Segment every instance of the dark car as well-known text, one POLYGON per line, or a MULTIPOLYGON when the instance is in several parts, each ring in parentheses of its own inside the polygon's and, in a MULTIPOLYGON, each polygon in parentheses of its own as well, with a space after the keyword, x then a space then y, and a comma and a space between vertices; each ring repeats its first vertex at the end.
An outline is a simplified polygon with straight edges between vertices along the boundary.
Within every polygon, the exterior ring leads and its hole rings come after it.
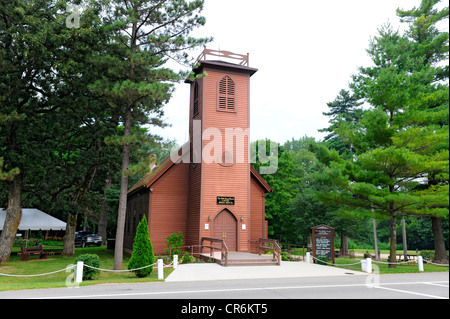
POLYGON ((102 237, 96 234, 89 231, 78 231, 80 232, 75 232, 75 246, 78 246, 85 247, 89 245, 94 245, 101 246, 102 242, 102 237))

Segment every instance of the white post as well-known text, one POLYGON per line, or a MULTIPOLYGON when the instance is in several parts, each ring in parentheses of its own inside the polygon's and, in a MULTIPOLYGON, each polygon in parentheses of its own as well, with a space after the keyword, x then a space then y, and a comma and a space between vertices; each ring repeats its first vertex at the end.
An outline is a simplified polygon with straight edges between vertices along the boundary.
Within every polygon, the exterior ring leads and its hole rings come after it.
POLYGON ((371 272, 372 274, 372 262, 371 258, 366 258, 366 272, 370 274, 371 272))
POLYGON ((173 268, 176 269, 177 269, 178 265, 178 255, 174 255, 173 264, 173 268))
POLYGON ((422 256, 418 256, 418 261, 419 271, 422 272, 424 271, 423 258, 422 256))
POLYGON ((306 255, 306 263, 310 263, 311 262, 310 253, 311 252, 307 252, 306 255))
POLYGON ((361 261, 360 259, 361 267, 361 271, 366 272, 367 272, 367 261, 366 259, 362 259, 361 261))
POLYGON ((75 283, 81 283, 82 281, 83 276, 83 272, 84 262, 82 261, 78 261, 77 263, 75 277, 75 283))
POLYGON ((158 280, 162 280, 164 279, 163 270, 163 261, 162 259, 158 259, 158 280))

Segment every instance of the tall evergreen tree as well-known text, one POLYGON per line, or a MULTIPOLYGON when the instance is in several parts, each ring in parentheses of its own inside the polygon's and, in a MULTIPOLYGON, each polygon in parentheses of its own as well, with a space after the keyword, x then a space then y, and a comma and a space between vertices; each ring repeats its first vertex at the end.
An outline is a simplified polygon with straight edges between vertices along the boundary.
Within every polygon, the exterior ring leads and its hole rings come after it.
MULTIPOLYGON (((401 17, 401 21, 409 23, 410 25, 407 35, 413 42, 414 46, 414 55, 422 58, 424 64, 429 64, 434 70, 434 77, 429 78, 429 85, 434 88, 433 93, 427 103, 423 103, 419 110, 428 121, 422 125, 433 125, 438 127, 439 129, 448 128, 448 90, 449 68, 448 62, 449 52, 449 33, 440 31, 438 24, 448 19, 449 15, 449 8, 445 7, 440 10, 436 9, 436 5, 440 3, 440 0, 423 0, 418 8, 414 8, 410 10, 397 9, 397 15, 401 17)), ((435 257, 437 262, 448 263, 442 227, 442 216, 431 216, 433 233, 435 244, 435 257)), ((430 173, 427 177, 428 183, 420 187, 424 189, 432 190, 434 185, 440 184, 443 185, 448 184, 448 174, 441 171, 437 171, 430 173)), ((448 140, 442 139, 441 148, 448 149, 448 140)), ((448 216, 443 217, 448 221, 448 216)))
POLYGON ((60 93, 60 78, 55 72, 57 63, 61 61, 64 51, 64 36, 61 36, 65 28, 64 17, 58 13, 66 9, 65 1, 45 0, 40 1, 20 0, 13 0, 0 2, 0 80, 0 143, 1 155, 4 159, 4 164, 17 172, 8 182, 8 201, 5 221, 0 239, 0 256, 7 260, 10 254, 19 223, 21 219, 23 183, 27 168, 32 162, 33 155, 29 153, 27 137, 30 131, 37 130, 30 125, 31 119, 49 114, 61 106, 59 98, 66 93, 60 93))
POLYGON ((153 252, 153 248, 149 236, 148 225, 147 220, 144 215, 137 227, 136 234, 133 245, 133 252, 128 264, 128 269, 134 269, 143 268, 134 271, 137 277, 142 278, 148 276, 152 272, 153 266, 149 266, 155 263, 155 257, 153 252))
MULTIPOLYGON (((448 215, 448 185, 436 185, 432 191, 424 192, 416 189, 424 179, 435 171, 448 171, 448 149, 442 148, 442 140, 448 141, 448 131, 435 125, 424 125, 426 120, 420 108, 436 95, 435 88, 429 85, 430 81, 435 75, 435 70, 423 62, 422 56, 415 56, 413 43, 388 26, 384 26, 372 41, 368 52, 375 66, 366 68, 360 68, 360 73, 354 77, 352 87, 357 95, 371 104, 373 108, 364 113, 358 125, 343 125, 334 130, 339 136, 350 141, 358 154, 351 160, 344 160, 336 156, 323 178, 339 187, 338 191, 321 194, 323 200, 346 205, 355 211, 367 214, 374 208, 376 213, 390 217, 390 261, 395 261, 396 247, 396 218, 401 214, 429 214, 440 216, 448 215)), ((431 111, 426 118, 443 116, 442 114, 431 111)), ((444 94, 440 88, 438 95, 444 94)))
POLYGON ((163 113, 162 107, 170 99, 174 83, 181 80, 186 74, 181 74, 163 66, 169 58, 186 63, 190 60, 186 50, 194 48, 205 44, 210 39, 197 39, 189 36, 193 28, 205 25, 205 18, 200 15, 205 0, 176 0, 164 1, 142 0, 112 0, 106 20, 108 24, 115 33, 108 53, 102 62, 109 73, 100 80, 91 88, 102 96, 106 96, 111 107, 122 109, 120 120, 123 124, 124 130, 122 141, 122 171, 116 235, 115 257, 114 268, 119 269, 123 268, 123 244, 130 158, 130 146, 136 138, 132 131, 133 125, 142 124, 164 125, 160 119, 163 113))
POLYGON ((329 147, 338 150, 341 154, 345 154, 350 157, 353 152, 351 145, 342 140, 334 131, 338 127, 343 123, 357 124, 362 114, 362 109, 358 108, 364 103, 361 102, 353 95, 349 91, 342 89, 334 101, 326 103, 330 109, 330 112, 323 112, 323 115, 330 117, 330 125, 328 128, 320 129, 319 132, 330 132, 323 140, 328 143, 329 147))

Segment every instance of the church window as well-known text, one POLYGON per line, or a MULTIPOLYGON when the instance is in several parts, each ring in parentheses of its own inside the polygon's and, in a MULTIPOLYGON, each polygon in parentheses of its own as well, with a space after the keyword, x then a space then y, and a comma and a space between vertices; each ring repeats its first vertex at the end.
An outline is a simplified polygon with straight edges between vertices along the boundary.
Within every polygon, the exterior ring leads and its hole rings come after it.
POLYGON ((236 99, 235 95, 236 91, 234 82, 230 76, 226 75, 219 81, 218 90, 218 111, 224 111, 235 112, 235 105, 236 99))

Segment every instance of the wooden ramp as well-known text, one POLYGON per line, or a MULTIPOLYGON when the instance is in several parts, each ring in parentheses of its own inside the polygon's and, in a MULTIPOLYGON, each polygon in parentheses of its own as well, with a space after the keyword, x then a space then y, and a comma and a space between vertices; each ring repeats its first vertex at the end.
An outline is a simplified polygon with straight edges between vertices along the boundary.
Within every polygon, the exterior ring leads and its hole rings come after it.
POLYGON ((204 253, 200 255, 201 259, 205 261, 211 261, 223 266, 242 266, 249 265, 247 266, 264 265, 278 265, 278 260, 274 259, 272 255, 261 255, 242 252, 229 252, 228 255, 227 265, 225 260, 220 257, 222 256, 221 252, 214 252, 212 256, 208 253, 204 253))

